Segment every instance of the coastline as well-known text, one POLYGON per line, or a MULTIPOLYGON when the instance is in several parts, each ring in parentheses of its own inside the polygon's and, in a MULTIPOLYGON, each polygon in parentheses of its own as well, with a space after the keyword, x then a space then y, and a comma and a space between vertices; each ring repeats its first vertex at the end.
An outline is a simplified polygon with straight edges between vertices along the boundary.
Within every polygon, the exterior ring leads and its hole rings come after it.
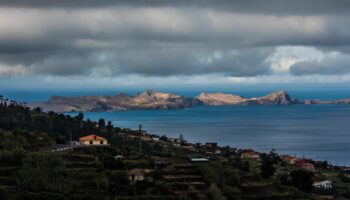
MULTIPOLYGON (((165 134, 171 137, 177 137, 182 133, 186 139, 192 142, 216 142, 224 146, 229 145, 242 148, 253 148, 263 152, 267 152, 274 148, 279 152, 287 153, 300 156, 304 155, 311 158, 321 158, 330 162, 339 164, 350 163, 346 156, 346 152, 350 152, 349 146, 343 142, 349 137, 347 134, 347 124, 346 119, 350 108, 346 105, 294 105, 292 106, 265 106, 251 107, 239 106, 235 107, 227 106, 203 106, 181 110, 136 110, 124 112, 84 112, 86 117, 95 120, 102 118, 112 121, 115 125, 132 129, 138 126, 138 124, 143 124, 144 128, 152 133, 161 135, 165 134)), ((74 117, 77 113, 70 115, 74 117)))

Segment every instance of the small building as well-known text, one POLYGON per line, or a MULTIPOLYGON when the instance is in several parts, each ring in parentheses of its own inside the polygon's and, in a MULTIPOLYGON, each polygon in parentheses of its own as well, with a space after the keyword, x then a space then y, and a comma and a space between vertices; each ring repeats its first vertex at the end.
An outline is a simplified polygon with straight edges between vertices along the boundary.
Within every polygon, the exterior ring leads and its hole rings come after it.
POLYGON ((79 138, 81 144, 86 145, 106 145, 108 144, 107 139, 102 137, 91 134, 92 135, 90 135, 83 137, 79 138))
POLYGON ((113 157, 115 158, 113 159, 118 160, 124 160, 124 156, 122 155, 117 155, 113 157))
POLYGON ((185 141, 178 138, 168 138, 168 142, 169 140, 173 145, 178 146, 182 146, 180 145, 185 144, 185 141))
POLYGON ((154 168, 157 169, 161 169, 166 167, 172 164, 172 161, 168 159, 157 159, 159 160, 155 160, 154 163, 154 168))
POLYGON ((313 187, 317 188, 318 189, 332 189, 333 187, 332 182, 328 180, 323 180, 325 181, 318 181, 313 183, 313 187))
POLYGON ((314 164, 311 163, 306 160, 302 159, 300 159, 296 161, 295 164, 295 165, 304 169, 311 172, 315 172, 315 168, 314 164))
POLYGON ((182 144, 184 143, 184 140, 180 139, 175 139, 174 143, 177 144, 181 145, 182 144))
POLYGON ((288 155, 283 155, 285 156, 281 156, 282 160, 290 164, 295 164, 299 159, 295 157, 288 155))
POLYGON ((248 150, 250 151, 247 151, 241 154, 241 158, 244 159, 246 158, 251 159, 258 159, 260 158, 260 154, 259 154, 256 152, 252 150, 248 150))
POLYGON ((190 161, 195 163, 204 162, 209 162, 209 159, 207 158, 191 158, 190 161))
POLYGON ((304 163, 302 166, 302 168, 309 171, 313 172, 317 171, 315 169, 315 166, 311 163, 304 163))
POLYGON ((216 149, 214 152, 214 154, 219 155, 222 153, 221 149, 216 149))
POLYGON ((219 145, 216 143, 205 143, 205 147, 210 148, 215 148, 219 145))
POLYGON ((139 181, 143 181, 145 179, 144 176, 144 170, 140 169, 131 169, 133 170, 129 170, 127 173, 128 177, 128 180, 133 184, 134 184, 139 181))

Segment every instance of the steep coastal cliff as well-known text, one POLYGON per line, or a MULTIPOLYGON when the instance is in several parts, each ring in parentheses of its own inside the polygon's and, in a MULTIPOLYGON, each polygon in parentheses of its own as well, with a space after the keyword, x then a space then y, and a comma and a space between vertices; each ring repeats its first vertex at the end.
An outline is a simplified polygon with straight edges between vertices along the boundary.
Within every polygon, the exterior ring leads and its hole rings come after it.
POLYGON ((208 93, 202 92, 198 97, 190 98, 169 93, 158 92, 150 90, 147 90, 134 96, 129 96, 123 93, 112 96, 91 96, 71 97, 53 96, 47 101, 36 104, 32 106, 38 106, 47 111, 63 112, 80 111, 84 112, 89 111, 95 112, 132 110, 141 109, 158 109, 162 110, 187 108, 200 105, 218 106, 227 105, 243 105, 247 106, 252 105, 281 105, 304 104, 350 104, 350 99, 346 99, 330 101, 312 100, 307 100, 300 102, 293 98, 284 90, 274 92, 262 97, 247 98, 237 95, 221 93, 208 93))

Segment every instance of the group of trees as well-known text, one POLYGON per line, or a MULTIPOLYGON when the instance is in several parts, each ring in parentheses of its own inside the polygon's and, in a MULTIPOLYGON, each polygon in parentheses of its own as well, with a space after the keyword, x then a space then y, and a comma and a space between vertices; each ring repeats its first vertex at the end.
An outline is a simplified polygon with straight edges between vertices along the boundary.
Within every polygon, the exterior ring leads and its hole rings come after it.
POLYGON ((274 175, 274 174, 276 170, 275 164, 276 166, 281 160, 277 153, 276 154, 275 150, 273 150, 268 154, 261 154, 261 168, 260 166, 261 173, 261 177, 265 178, 269 178, 274 175))
POLYGON ((32 153, 24 158, 22 162, 22 167, 18 174, 17 182, 19 191, 21 191, 23 196, 31 195, 29 194, 34 193, 38 193, 42 192, 53 193, 58 193, 63 195, 71 192, 73 180, 70 180, 66 166, 66 162, 60 156, 51 154, 37 153, 32 153))
POLYGON ((99 122, 92 121, 88 119, 84 121, 84 115, 81 113, 74 117, 68 115, 52 112, 45 113, 39 108, 32 108, 23 103, 19 103, 15 101, 10 101, 0 96, 0 129, 9 131, 17 129, 20 129, 31 132, 39 132, 47 134, 49 137, 54 139, 58 143, 67 142, 71 133, 73 140, 77 140, 80 137, 89 134, 97 134, 108 138, 113 132, 120 130, 119 128, 114 127, 111 121, 106 122, 103 118, 97 121, 99 122))

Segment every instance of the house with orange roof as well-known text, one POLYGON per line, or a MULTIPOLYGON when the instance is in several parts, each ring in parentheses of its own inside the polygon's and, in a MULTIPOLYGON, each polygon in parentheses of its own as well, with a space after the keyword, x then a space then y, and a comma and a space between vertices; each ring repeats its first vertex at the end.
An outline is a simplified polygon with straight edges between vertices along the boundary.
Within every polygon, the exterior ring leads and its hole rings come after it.
POLYGON ((241 158, 244 159, 258 159, 260 158, 260 154, 259 154, 256 152, 252 150, 249 150, 241 154, 241 158))
POLYGON ((108 145, 107 139, 96 135, 90 134, 92 135, 88 135, 84 137, 79 138, 80 143, 84 145, 108 145))
POLYGON ((295 157, 288 155, 283 155, 285 156, 281 156, 282 160, 290 164, 295 164, 299 159, 295 157))
POLYGON ((300 167, 308 171, 315 172, 315 168, 314 164, 311 163, 306 160, 302 159, 299 160, 295 162, 296 166, 300 167))

